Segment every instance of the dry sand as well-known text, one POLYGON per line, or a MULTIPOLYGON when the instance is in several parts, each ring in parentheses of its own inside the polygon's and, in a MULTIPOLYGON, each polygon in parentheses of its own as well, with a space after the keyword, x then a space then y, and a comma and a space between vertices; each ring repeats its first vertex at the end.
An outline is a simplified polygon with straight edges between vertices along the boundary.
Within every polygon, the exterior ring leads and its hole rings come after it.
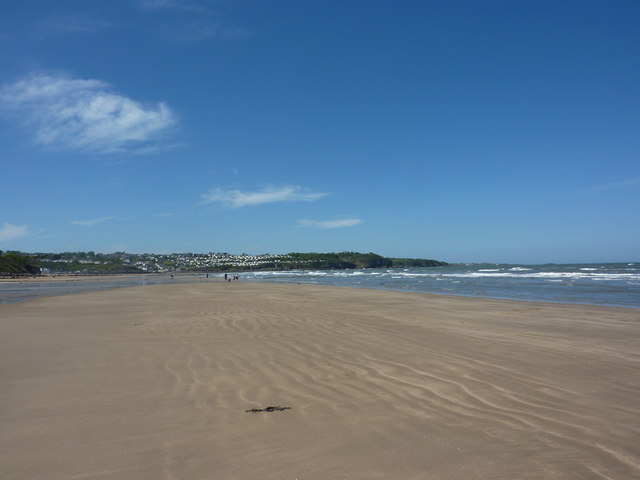
POLYGON ((147 286, 33 300, 24 303, 0 305, 0 477, 5 480, 68 479, 302 479, 640 479, 640 310, 490 300, 299 285, 217 284, 147 286), (284 411, 247 413, 270 406, 292 407, 284 411))

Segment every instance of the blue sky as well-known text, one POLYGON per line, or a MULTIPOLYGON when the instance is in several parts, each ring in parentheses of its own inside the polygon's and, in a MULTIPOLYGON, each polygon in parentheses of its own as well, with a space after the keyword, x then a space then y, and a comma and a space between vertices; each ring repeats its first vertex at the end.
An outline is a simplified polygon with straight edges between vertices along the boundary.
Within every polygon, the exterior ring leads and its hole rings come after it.
POLYGON ((293 251, 373 251, 384 255, 432 258, 453 262, 573 262, 640 261, 640 3, 636 1, 369 1, 190 0, 46 1, 27 0, 5 4, 0 22, 0 248, 27 251, 77 251, 283 253, 293 251))

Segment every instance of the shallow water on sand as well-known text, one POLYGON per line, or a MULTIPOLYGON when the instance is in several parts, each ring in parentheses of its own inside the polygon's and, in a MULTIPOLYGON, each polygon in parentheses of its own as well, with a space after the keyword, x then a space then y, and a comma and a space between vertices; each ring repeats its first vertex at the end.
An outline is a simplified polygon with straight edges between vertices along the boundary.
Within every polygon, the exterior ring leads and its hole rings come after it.
MULTIPOLYGON (((268 272, 240 272, 241 281, 296 283, 408 291, 477 297, 632 307, 640 308, 640 263, 618 263, 614 264, 532 265, 476 264, 399 269, 305 270, 268 272)), ((20 302, 35 297, 87 292, 111 288, 172 283, 190 283, 222 281, 223 272, 208 275, 202 274, 177 275, 173 278, 167 274, 122 276, 96 281, 0 282, 0 303, 20 302)))

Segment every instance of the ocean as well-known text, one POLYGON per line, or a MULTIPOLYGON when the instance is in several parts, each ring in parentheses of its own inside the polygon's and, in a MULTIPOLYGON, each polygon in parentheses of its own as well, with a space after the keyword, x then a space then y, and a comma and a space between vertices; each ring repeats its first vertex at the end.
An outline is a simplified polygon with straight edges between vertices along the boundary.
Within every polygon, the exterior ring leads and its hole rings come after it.
POLYGON ((536 265, 470 264, 423 268, 347 270, 279 272, 256 272, 242 274, 245 279, 257 281, 307 283, 328 285, 424 292, 429 293, 491 298, 617 306, 640 307, 640 263, 584 264, 562 265, 556 264, 536 265))
MULTIPOLYGON (((479 264, 454 265, 443 267, 395 269, 317 270, 240 272, 240 281, 288 283, 296 283, 406 291, 488 298, 631 307, 640 308, 640 262, 628 263, 582 264, 563 265, 557 264, 533 265, 479 264)), ((169 283, 195 283, 219 281, 224 274, 215 273, 206 278, 205 274, 176 275, 174 279, 167 275, 137 275, 100 281, 0 283, 0 303, 17 302, 40 296, 87 292, 106 288, 169 283)))

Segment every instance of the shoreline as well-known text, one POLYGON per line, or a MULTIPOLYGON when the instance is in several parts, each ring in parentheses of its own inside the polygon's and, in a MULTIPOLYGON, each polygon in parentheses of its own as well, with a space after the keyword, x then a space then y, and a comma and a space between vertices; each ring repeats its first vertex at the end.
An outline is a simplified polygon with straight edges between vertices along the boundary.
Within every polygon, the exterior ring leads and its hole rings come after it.
MULTIPOLYGON (((401 291, 410 291, 481 298, 511 299, 515 300, 640 308, 640 268, 634 264, 581 264, 577 265, 531 265, 526 267, 507 265, 455 266, 427 268, 421 267, 401 269, 376 268, 368 269, 269 271, 230 272, 240 274, 242 281, 344 286, 401 291)), ((63 292, 94 290, 98 288, 162 283, 203 282, 222 278, 223 273, 210 273, 210 279, 206 280, 208 272, 180 273, 172 279, 170 273, 135 275, 131 276, 65 277, 69 282, 59 282, 57 277, 39 283, 37 278, 21 283, 0 283, 0 302, 7 302, 32 296, 63 292)))
MULTIPOLYGON (((60 282, 91 281, 99 281, 130 278, 159 277, 169 276, 171 274, 159 273, 117 273, 115 274, 63 274, 31 275, 20 277, 11 278, 7 277, 0 277, 0 283, 37 283, 60 282)), ((178 275, 185 276, 190 274, 180 274, 178 275)))
MULTIPOLYGON (((563 301, 557 301, 546 299, 515 298, 492 296, 481 296, 459 293, 447 293, 374 286, 350 285, 315 285, 319 287, 340 288, 350 288, 360 290, 386 291, 403 293, 412 293, 446 297, 480 299, 497 300, 540 304, 563 305, 577 305, 612 308, 622 308, 636 310, 640 309, 640 305, 626 305, 563 301)), ((51 275, 44 277, 17 279, 7 279, 0 278, 0 284, 54 284, 58 283, 62 285, 86 282, 90 284, 102 282, 132 280, 161 279, 168 279, 170 274, 162 273, 150 273, 146 274, 114 274, 92 275, 51 275)), ((206 273, 194 272, 176 273, 173 284, 171 280, 145 285, 117 285, 104 288, 135 288, 141 286, 193 284, 202 283, 215 283, 224 273, 219 272, 211 273, 205 278, 206 273), (184 281, 193 278, 193 282, 184 281)), ((0 302, 2 304, 21 303, 35 299, 89 293, 102 290, 98 289, 85 292, 66 291, 29 296, 14 301, 0 302)), ((241 278, 241 282, 249 284, 292 285, 314 285, 306 282, 282 282, 241 278)))
POLYGON ((310 285, 211 282, 170 284, 107 290, 69 296, 43 297, 25 303, 0 304, 0 346, 1 370, 0 411, 3 416, 1 475, 5 479, 124 478, 203 478, 209 476, 249 479, 404 478, 446 480, 458 478, 636 478, 640 473, 640 389, 639 372, 640 314, 626 308, 528 302, 310 285))

